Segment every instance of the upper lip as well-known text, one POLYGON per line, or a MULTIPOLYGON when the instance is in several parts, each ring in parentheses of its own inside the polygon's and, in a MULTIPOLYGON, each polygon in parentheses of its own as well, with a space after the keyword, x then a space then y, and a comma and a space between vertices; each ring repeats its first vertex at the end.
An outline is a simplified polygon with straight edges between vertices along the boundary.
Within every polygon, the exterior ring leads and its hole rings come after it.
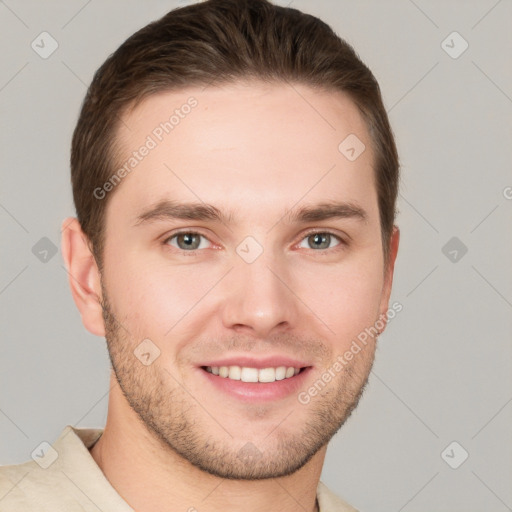
POLYGON ((206 362, 200 365, 206 367, 236 366, 254 368, 260 369, 272 367, 276 368, 282 366, 286 367, 303 368, 311 365, 290 357, 277 355, 273 356, 266 356, 262 358, 257 358, 242 355, 238 356, 232 356, 206 362))

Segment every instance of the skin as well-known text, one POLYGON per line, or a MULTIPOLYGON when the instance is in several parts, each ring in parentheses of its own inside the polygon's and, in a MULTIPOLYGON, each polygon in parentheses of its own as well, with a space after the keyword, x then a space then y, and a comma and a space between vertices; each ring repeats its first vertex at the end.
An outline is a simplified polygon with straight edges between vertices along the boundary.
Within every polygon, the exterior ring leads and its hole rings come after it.
POLYGON ((388 309, 399 238, 398 227, 393 228, 388 267, 384 267, 371 142, 357 107, 344 94, 314 90, 305 85, 249 83, 161 93, 150 97, 124 116, 118 139, 128 158, 160 124, 192 96, 199 102, 108 196, 103 274, 99 270, 76 219, 65 219, 62 245, 72 291, 86 329, 99 336, 106 336, 113 368, 106 427, 91 454, 115 489, 137 511, 211 510, 279 511, 316 510, 315 497, 328 442, 356 406, 372 366, 376 339, 372 339, 333 380, 306 405, 297 400, 298 391, 308 390, 366 327, 372 326, 388 309), (232 355, 297 357, 310 367, 299 389, 282 399, 243 401, 212 386, 199 366, 206 361, 232 355), (138 217, 160 201, 211 203, 226 215, 225 221, 160 218, 137 222, 138 217), (353 217, 291 223, 285 213, 331 201, 348 202, 365 210, 366 220, 353 217), (367 147, 353 163, 338 151, 339 143, 354 133, 367 147), (250 264, 235 251, 248 235, 256 239, 264 252, 250 264), (161 350, 158 358, 146 367, 132 352, 146 338, 161 350), (204 235, 197 250, 182 250, 174 234, 177 228, 204 235), (309 230, 334 234, 320 248, 309 230), (249 461, 240 456, 249 447, 254 458, 249 461))

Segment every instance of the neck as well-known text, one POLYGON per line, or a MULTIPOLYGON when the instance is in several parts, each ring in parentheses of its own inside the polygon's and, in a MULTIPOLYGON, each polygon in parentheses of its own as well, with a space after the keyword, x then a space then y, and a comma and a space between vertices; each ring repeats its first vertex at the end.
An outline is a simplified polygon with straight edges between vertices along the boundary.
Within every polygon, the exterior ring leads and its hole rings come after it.
POLYGON ((116 381, 111 386, 108 417, 103 434, 91 450, 91 455, 111 484, 125 501, 138 512, 163 512, 184 511, 195 512, 207 509, 212 512, 219 511, 269 512, 275 510, 282 512, 295 512, 298 508, 310 512, 317 511, 316 492, 327 447, 320 449, 305 466, 290 476, 259 480, 228 480, 209 474, 194 466, 177 454, 149 431, 128 404, 116 381))

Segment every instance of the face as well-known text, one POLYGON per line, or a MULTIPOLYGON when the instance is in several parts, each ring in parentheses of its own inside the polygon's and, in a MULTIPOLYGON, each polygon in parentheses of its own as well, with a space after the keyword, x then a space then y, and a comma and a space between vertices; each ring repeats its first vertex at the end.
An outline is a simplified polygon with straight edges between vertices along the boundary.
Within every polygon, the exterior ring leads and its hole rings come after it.
POLYGON ((155 440, 200 468, 223 478, 254 479, 282 476, 297 471, 329 441, 355 407, 367 379, 374 358, 375 340, 370 336, 360 351, 340 366, 336 364, 361 333, 375 324, 388 307, 390 283, 384 271, 378 207, 369 135, 355 105, 343 94, 314 91, 306 86, 254 83, 158 94, 148 98, 125 117, 118 138, 126 162, 134 164, 110 193, 106 216, 104 264, 102 279, 105 328, 111 362, 125 397, 155 440), (337 147, 351 133, 367 146, 357 159, 348 159, 337 147))

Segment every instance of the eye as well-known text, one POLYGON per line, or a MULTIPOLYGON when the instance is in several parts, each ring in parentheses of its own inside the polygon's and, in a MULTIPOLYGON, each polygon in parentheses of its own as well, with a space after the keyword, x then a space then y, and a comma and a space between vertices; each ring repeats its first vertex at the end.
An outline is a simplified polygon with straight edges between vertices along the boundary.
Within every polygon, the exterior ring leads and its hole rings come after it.
POLYGON ((327 232, 315 232, 311 233, 303 239, 299 247, 304 248, 309 248, 314 249, 325 250, 333 247, 343 243, 341 239, 337 236, 331 233, 327 232), (303 246, 305 240, 307 247, 303 246), (337 242, 333 245, 331 245, 332 242, 337 242))
POLYGON ((203 249, 208 248, 209 240, 208 242, 207 238, 199 233, 193 232, 181 232, 173 235, 165 240, 165 243, 181 250, 188 251, 192 251, 198 249, 203 249))

